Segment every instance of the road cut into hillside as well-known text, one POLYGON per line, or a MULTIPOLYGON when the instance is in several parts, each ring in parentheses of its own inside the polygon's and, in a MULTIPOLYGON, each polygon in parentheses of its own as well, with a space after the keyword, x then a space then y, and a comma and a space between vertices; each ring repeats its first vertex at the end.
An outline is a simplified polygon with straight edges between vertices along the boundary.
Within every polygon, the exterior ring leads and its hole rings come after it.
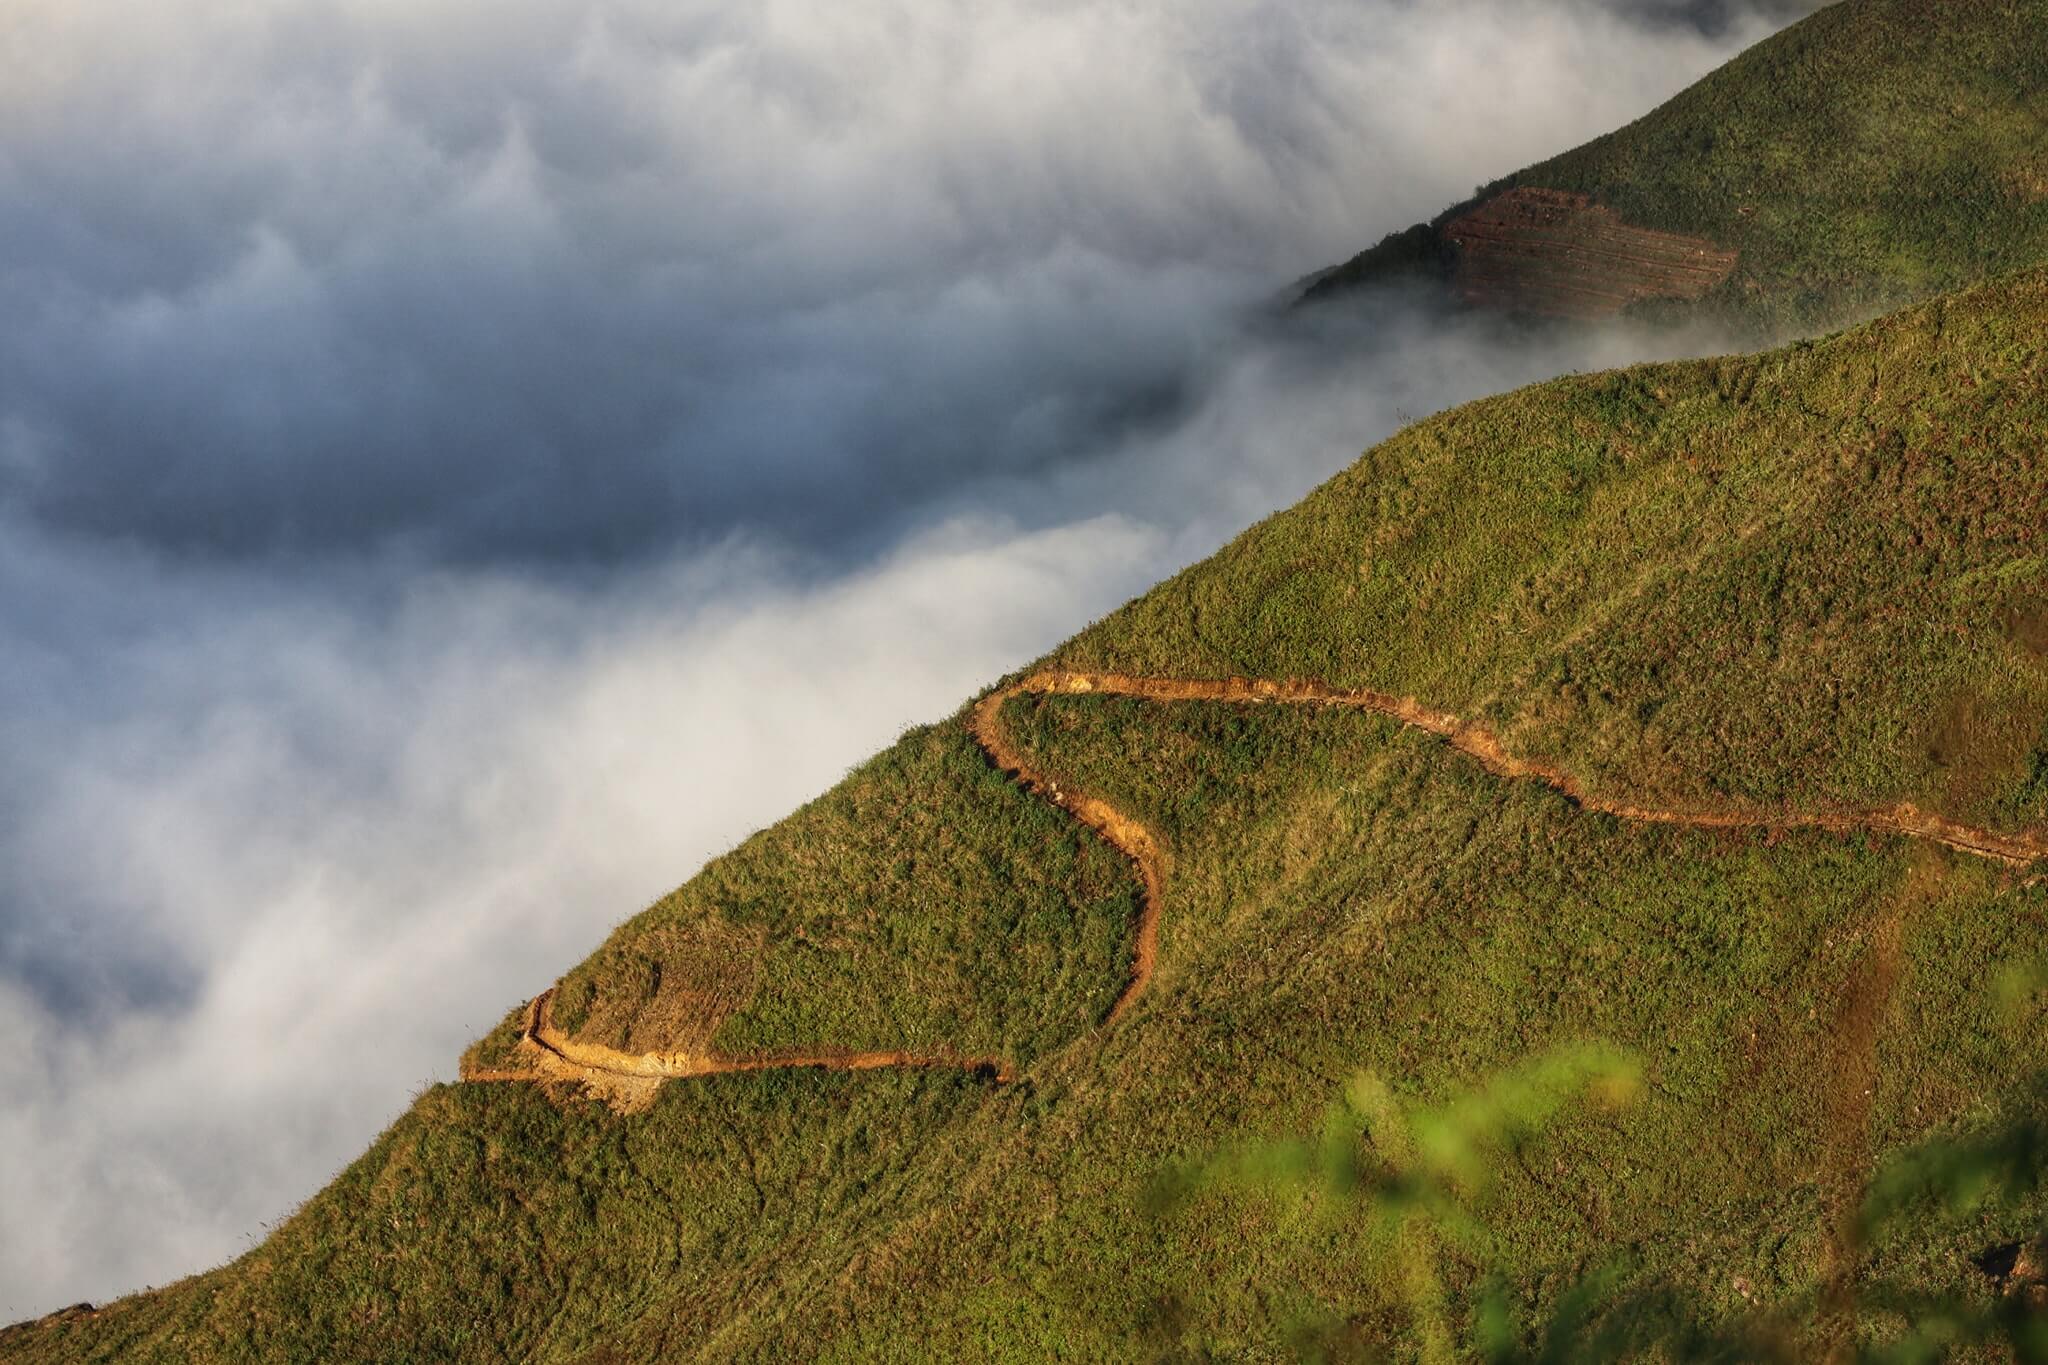
POLYGON ((999 1058, 969 1058, 946 1052, 819 1050, 770 1052, 748 1057, 725 1057, 690 1051, 632 1053, 573 1039, 552 1023, 552 988, 529 1002, 520 1042, 521 1066, 509 1068, 465 1068, 461 1079, 471 1082, 573 1082, 625 1112, 644 1107, 665 1080, 797 1068, 860 1070, 887 1068, 958 1069, 983 1075, 1000 1084, 1014 1079, 1009 1063, 999 1058))
MULTIPOLYGON (((1143 822, 1092 795, 1064 788, 1029 759, 1008 734, 1001 712, 1007 702, 1021 696, 1118 696, 1154 702, 1316 706, 1371 711, 1436 736, 1501 780, 1537 782, 1557 792, 1578 809, 1626 821, 1698 829, 1875 834, 1920 840, 2020 868, 2048 861, 2048 833, 2004 833, 1966 826, 1907 803, 1874 809, 1818 813, 1658 807, 1593 794, 1567 772, 1513 756, 1493 732, 1411 698, 1365 689, 1339 689, 1308 681, 1243 678, 1185 679, 1055 670, 1035 673, 989 693, 974 705, 968 719, 970 734, 989 762, 1026 790, 1066 811, 1131 861, 1140 885, 1130 972, 1106 1017, 1105 1028, 1124 1018, 1144 994, 1157 971, 1159 927, 1165 896, 1165 869, 1160 842, 1143 822)), ((861 1070, 887 1067, 964 1069, 1000 1083, 1014 1078, 1007 1061, 942 1053, 820 1050, 726 1057, 703 1052, 629 1053, 572 1039, 552 1024, 552 990, 531 1001, 519 1046, 519 1067, 464 1070, 464 1081, 572 1082, 623 1110, 643 1107, 665 1080, 791 1068, 861 1070)))

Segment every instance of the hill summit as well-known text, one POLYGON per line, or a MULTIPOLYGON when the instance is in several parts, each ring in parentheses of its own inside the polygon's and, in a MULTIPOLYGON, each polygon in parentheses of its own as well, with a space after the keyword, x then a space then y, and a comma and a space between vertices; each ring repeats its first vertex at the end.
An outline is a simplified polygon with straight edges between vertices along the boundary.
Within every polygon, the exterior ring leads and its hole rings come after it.
POLYGON ((1849 0, 1832 4, 1751 49, 1638 121, 1478 189, 1472 198, 1304 281, 1303 302, 1331 302, 1375 283, 1421 277, 1471 304, 1568 317, 1694 312, 1758 335, 1787 336, 1835 326, 2048 257, 2048 44, 2048 5, 2034 0, 1849 0))

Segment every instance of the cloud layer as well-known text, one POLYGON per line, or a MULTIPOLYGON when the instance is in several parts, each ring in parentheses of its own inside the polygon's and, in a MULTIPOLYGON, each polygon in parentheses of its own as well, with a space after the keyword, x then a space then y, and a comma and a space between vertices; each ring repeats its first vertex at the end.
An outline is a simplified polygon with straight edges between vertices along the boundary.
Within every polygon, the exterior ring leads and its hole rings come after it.
POLYGON ((0 87, 0 225, 11 259, 0 279, 0 498, 53 527, 223 555, 409 547, 432 556, 613 558, 756 525, 834 545, 865 536, 964 473, 1035 470, 1085 457, 1105 430, 1145 423, 1180 397, 1188 367, 1221 343, 1230 310, 1458 197, 1474 182, 1630 118, 1761 28, 1751 19, 1714 39, 1588 3, 1132 4, 866 0, 860 5, 506 1, 489 16, 443 2, 187 0, 140 15, 117 0, 72 0, 17 9, 0 87))
POLYGON ((1306 489, 1406 418, 1527 380, 1712 340, 1511 330, 1385 300, 1304 330, 1244 324, 1273 290, 1523 162, 1625 121, 1767 30, 1752 8, 1481 0, 1348 3, 681 3, 507 1, 488 17, 436 0, 189 1, 152 8, 70 0, 16 7, 0 27, 0 721, 0 1088, 0 1145, 29 1157, 0 1165, 0 1319, 166 1279, 230 1256, 353 1154, 472 1037, 591 948, 609 926, 881 745, 1306 489))

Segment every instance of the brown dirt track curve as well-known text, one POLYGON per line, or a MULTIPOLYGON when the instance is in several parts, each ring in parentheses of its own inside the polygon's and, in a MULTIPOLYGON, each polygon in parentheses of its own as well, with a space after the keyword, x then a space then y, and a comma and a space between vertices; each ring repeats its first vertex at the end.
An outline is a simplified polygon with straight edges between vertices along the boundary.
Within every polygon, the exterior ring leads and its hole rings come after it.
MULTIPOLYGON (((1437 736, 1502 780, 1534 781, 1553 789, 1581 810, 1633 822, 1693 828, 1784 832, 1812 830, 1844 835, 1865 832, 1912 838, 2018 867, 2048 860, 2048 835, 2006 834, 1964 826, 1906 803, 1870 810, 1807 814, 1650 807, 1591 794, 1567 772, 1512 756, 1491 731, 1408 698, 1366 689, 1335 689, 1314 682, 1240 678, 1202 680, 1049 670, 1031 675, 983 697, 970 712, 969 730, 989 762, 1025 789, 1058 805, 1129 859, 1142 882, 1131 974, 1106 1018, 1113 1025, 1139 1000, 1156 971, 1165 872, 1158 842, 1146 825, 1095 797, 1062 788, 1013 744, 1000 718, 1003 705, 1016 696, 1111 695, 1154 701, 1308 705, 1372 711, 1437 736)), ((530 1003, 520 1045, 524 1067, 503 1070, 465 1069, 465 1081, 574 1082, 624 1108, 640 1107, 666 1079, 805 1067, 853 1070, 893 1067, 965 1069, 1007 1082, 1013 1075, 1006 1061, 938 1053, 819 1051, 738 1058, 688 1052, 634 1054, 571 1039, 552 1024, 550 990, 530 1003)))
POLYGON ((967 1058, 947 1053, 829 1050, 772 1053, 740 1058, 689 1052, 629 1053, 601 1045, 575 1041, 553 1025, 551 988, 530 1001, 519 1047, 528 1066, 514 1069, 465 1069, 462 1080, 474 1082, 572 1082, 611 1101, 617 1108, 630 1110, 643 1106, 663 1080, 797 1068, 860 1070, 884 1068, 956 1068, 985 1074, 1001 1083, 1012 1079, 1011 1069, 1003 1059, 967 1058))

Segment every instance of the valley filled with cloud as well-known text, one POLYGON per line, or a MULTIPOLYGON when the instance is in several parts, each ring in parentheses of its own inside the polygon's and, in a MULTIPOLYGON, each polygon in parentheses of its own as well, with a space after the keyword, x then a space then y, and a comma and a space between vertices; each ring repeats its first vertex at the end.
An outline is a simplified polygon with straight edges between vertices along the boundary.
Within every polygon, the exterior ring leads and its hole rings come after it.
POLYGON ((1299 495, 1409 419, 1548 375, 1718 346, 1714 336, 1511 325, 1391 294, 1297 316, 1277 309, 1288 283, 1468 194, 1472 185, 1627 121, 1786 20, 1779 10, 1505 0, 1219 3, 506 3, 484 12, 435 0, 135 6, 34 0, 0 26, 0 756, 0 1087, 0 1320, 164 1281, 234 1256, 350 1159, 473 1039, 705 860, 829 785, 851 765, 1299 495))

